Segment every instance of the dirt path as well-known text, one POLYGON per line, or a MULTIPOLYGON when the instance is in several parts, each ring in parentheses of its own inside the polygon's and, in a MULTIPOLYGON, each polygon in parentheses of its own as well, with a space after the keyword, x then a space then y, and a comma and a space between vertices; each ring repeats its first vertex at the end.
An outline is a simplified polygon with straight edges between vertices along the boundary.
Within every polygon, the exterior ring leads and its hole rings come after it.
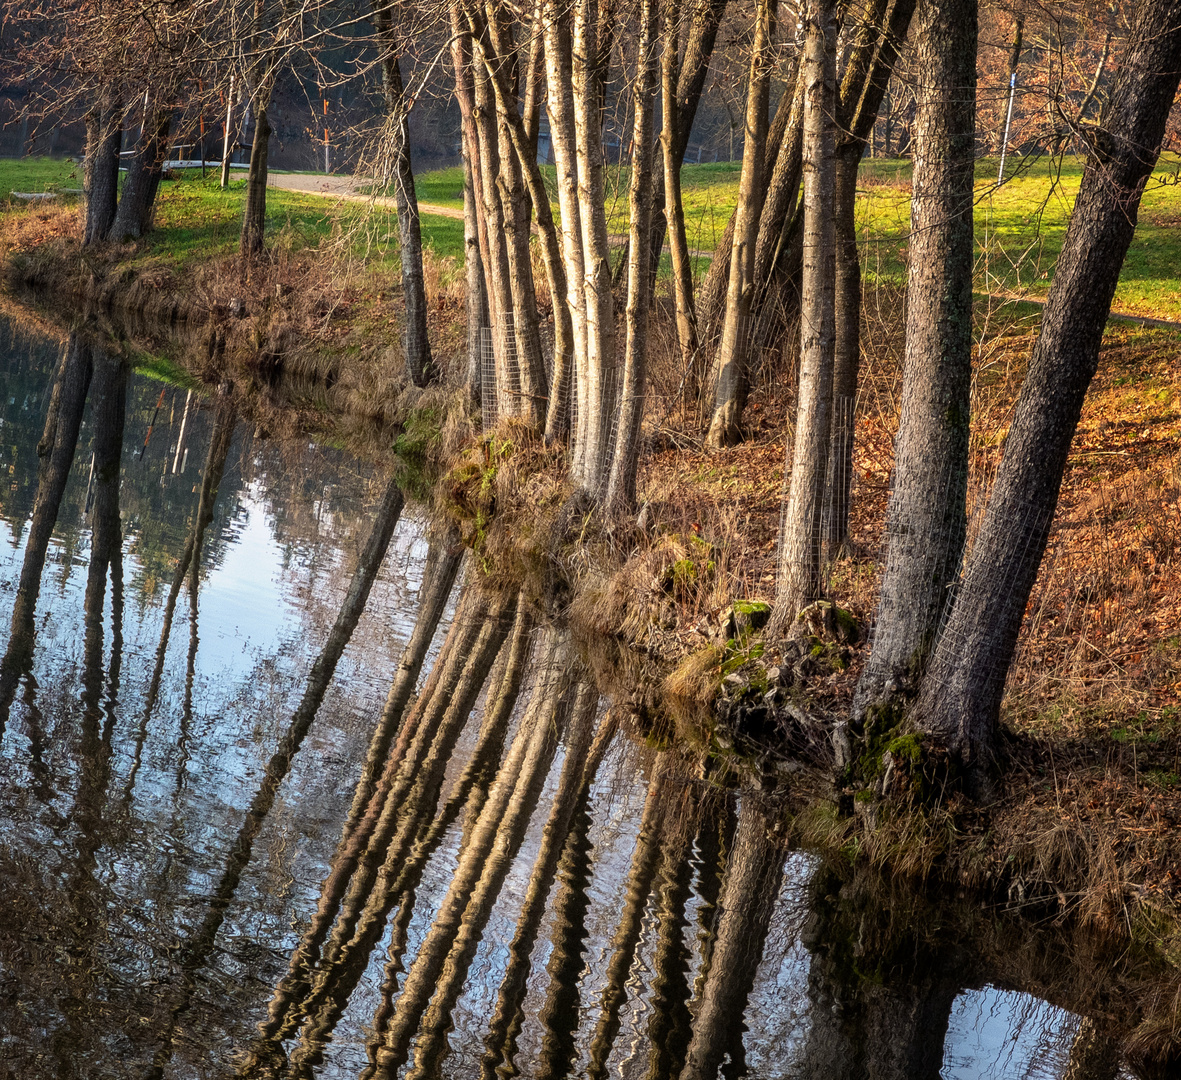
MULTIPOLYGON (((357 203, 368 203, 388 209, 396 209, 395 199, 388 197, 373 196, 358 191, 359 183, 353 176, 341 175, 297 173, 279 173, 269 172, 268 177, 268 187, 319 195, 357 203)), ((463 210, 420 201, 419 212, 463 221, 463 210)), ((234 179, 245 179, 246 172, 234 172, 234 179)))
MULTIPOLYGON (((357 192, 358 182, 352 176, 297 173, 268 173, 268 186, 340 199, 360 203, 368 203, 385 208, 396 209, 395 200, 388 197, 376 197, 357 192)), ((463 210, 426 202, 420 200, 418 204, 420 213, 458 220, 463 220, 463 210)), ((627 235, 613 234, 609 236, 610 245, 617 248, 627 242, 627 235)), ((694 258, 712 258, 713 252, 690 248, 689 255, 694 258)), ((235 179, 245 179, 246 173, 234 173, 235 179)), ((532 229, 535 234, 538 228, 534 225, 532 229)))

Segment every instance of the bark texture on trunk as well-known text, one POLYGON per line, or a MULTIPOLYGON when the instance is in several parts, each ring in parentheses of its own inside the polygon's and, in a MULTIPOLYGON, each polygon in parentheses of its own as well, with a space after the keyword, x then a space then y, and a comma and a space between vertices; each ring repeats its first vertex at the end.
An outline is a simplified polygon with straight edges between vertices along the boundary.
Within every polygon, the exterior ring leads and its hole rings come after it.
POLYGON ((575 382, 577 374, 585 371, 587 360, 587 327, 585 293, 585 264, 582 243, 581 211, 578 196, 578 177, 573 93, 569 77, 573 62, 569 7, 558 0, 544 0, 542 8, 542 29, 545 39, 545 57, 548 89, 547 103, 556 176, 560 218, 562 254, 567 285, 566 306, 571 318, 571 337, 569 358, 556 355, 547 418, 547 438, 565 438, 573 428, 575 382))
POLYGON ((573 115, 578 182, 577 189, 581 237, 587 347, 584 368, 576 373, 577 421, 575 431, 574 481, 596 501, 606 484, 612 420, 616 410, 616 329, 604 197, 601 102, 603 90, 603 69, 600 54, 599 25, 605 14, 601 0, 577 0, 574 6, 573 37, 573 115))
POLYGON ((667 0, 664 15, 661 79, 662 107, 664 120, 661 142, 664 189, 663 193, 675 310, 677 337, 688 397, 697 397, 703 374, 698 369, 698 345, 696 319, 693 300, 693 270, 687 242, 680 179, 684 150, 680 137, 677 89, 679 76, 680 18, 679 0, 667 0))
MULTIPOLYGON (((564 432, 551 428, 551 420, 559 426, 555 405, 561 384, 568 383, 573 331, 565 266, 547 191, 536 158, 537 135, 535 128, 538 121, 536 101, 525 103, 525 116, 520 113, 506 76, 504 59, 497 55, 492 42, 507 33, 502 26, 496 35, 476 5, 470 2, 466 7, 468 21, 486 68, 497 106, 502 142, 506 139, 512 148, 506 152, 513 158, 527 188, 528 200, 522 187, 515 192, 514 201, 521 198, 527 236, 529 205, 535 212, 554 319, 554 353, 552 381, 547 381, 544 369, 535 367, 523 377, 524 413, 536 427, 542 418, 547 439, 561 438, 564 432)), ((540 78, 541 55, 531 53, 530 67, 532 92, 537 93, 534 80, 540 78)), ((537 324, 537 311, 534 303, 529 316, 537 324)), ((535 26, 535 34, 541 34, 540 14, 535 26)), ((527 287, 532 292, 532 276, 527 287)))
POLYGON ((887 0, 873 0, 862 21, 841 84, 837 114, 838 136, 834 204, 836 239, 836 280, 835 345, 833 391, 834 405, 830 446, 829 487, 825 517, 825 547, 832 557, 847 550, 855 431, 854 418, 860 361, 861 297, 861 276, 856 237, 856 181, 861 160, 902 43, 906 39, 916 0, 895 0, 887 15, 887 0))
POLYGON ((608 513, 626 514, 634 510, 642 418, 647 379, 649 326, 651 247, 649 241, 653 203, 653 111, 657 79, 656 56, 658 29, 656 0, 641 0, 637 64, 633 97, 634 126, 632 139, 634 150, 629 193, 630 199, 629 265, 625 332, 626 338, 623 377, 618 406, 617 427, 605 500, 608 513))
POLYGON ((115 220, 118 195, 119 151, 122 135, 122 108, 114 88, 102 90, 98 101, 86 117, 86 146, 83 183, 85 204, 84 244, 89 245, 106 239, 115 220))
POLYGON ((403 344, 408 373, 415 386, 424 387, 437 375, 433 364, 428 332, 420 219, 412 166, 409 129, 409 111, 398 56, 398 38, 393 26, 393 8, 379 1, 374 10, 374 21, 378 43, 382 56, 382 81, 387 123, 391 130, 390 152, 400 245, 399 258, 401 269, 405 314, 403 344))
POLYGON ((470 33, 465 30, 460 15, 458 3, 452 3, 449 10, 452 33, 452 55, 455 83, 455 96, 460 109, 464 184, 464 221, 465 287, 468 351, 467 379, 469 396, 473 404, 483 408, 486 415, 488 404, 484 399, 484 334, 491 326, 486 271, 486 256, 488 245, 484 224, 480 167, 479 139, 475 121, 475 92, 472 74, 472 46, 470 33))
POLYGON ((255 256, 263 251, 265 237, 266 197, 268 169, 267 162, 271 129, 268 118, 268 112, 272 86, 271 80, 267 77, 257 91, 255 103, 255 126, 248 172, 246 198, 240 241, 240 251, 243 256, 255 256))
POLYGON ((858 687, 852 716, 857 726, 872 708, 881 708, 918 683, 935 641, 951 587, 959 571, 966 528, 965 503, 967 484, 972 335, 973 201, 977 0, 923 0, 918 7, 916 60, 923 77, 917 103, 906 333, 900 425, 896 439, 893 487, 887 514, 887 565, 882 584, 872 654, 858 687))
POLYGON ((759 221, 765 194, 763 179, 768 137, 768 103, 777 0, 759 0, 756 11, 745 125, 746 136, 738 195, 725 316, 720 347, 714 366, 715 404, 705 445, 714 448, 730 447, 741 441, 741 418, 748 391, 749 360, 752 343, 751 313, 754 294, 754 260, 759 221))
POLYGON ((1000 469, 950 617, 927 672, 913 716, 918 727, 944 741, 979 779, 991 756, 1004 684, 1029 596, 1044 550, 1071 442, 1087 389, 1097 367, 1099 347, 1122 264, 1134 232, 1142 192, 1157 158, 1181 72, 1181 4, 1176 0, 1146 0, 1138 9, 1124 61, 1117 74, 1102 126, 1088 133, 1088 159, 1029 366, 1006 443, 1000 469))
POLYGON ((821 529, 830 433, 834 344, 835 264, 833 207, 836 10, 832 0, 817 0, 808 6, 805 24, 804 101, 804 246, 801 313, 801 350, 796 425, 791 452, 789 489, 782 522, 777 577, 777 599, 770 632, 781 636, 794 621, 801 608, 822 595, 824 584, 821 529))
POLYGON ((150 230, 155 201, 162 175, 163 164, 167 156, 173 116, 171 108, 160 108, 155 110, 128 169, 111 233, 114 238, 121 241, 140 238, 150 230))

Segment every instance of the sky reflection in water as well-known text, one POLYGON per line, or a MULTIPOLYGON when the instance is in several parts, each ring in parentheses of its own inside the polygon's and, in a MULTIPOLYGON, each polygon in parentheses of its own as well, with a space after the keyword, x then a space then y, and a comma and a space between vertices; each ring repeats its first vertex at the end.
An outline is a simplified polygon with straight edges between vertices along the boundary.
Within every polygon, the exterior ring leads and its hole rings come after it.
MULTIPOLYGON (((0 1077, 234 1076, 318 901, 374 722, 414 623, 427 549, 423 524, 404 512, 363 615, 314 722, 253 841, 249 861, 223 904, 211 949, 198 948, 246 814, 345 595, 383 485, 368 468, 341 453, 307 444, 257 439, 239 422, 201 554, 193 686, 185 688, 192 638, 188 589, 180 589, 158 699, 149 715, 146 705, 172 574, 191 527, 215 420, 207 401, 194 394, 185 431, 186 468, 173 473, 187 391, 168 385, 146 452, 139 454, 162 384, 134 375, 129 382, 120 489, 124 595, 121 654, 116 658, 110 584, 103 609, 101 662, 88 673, 84 608, 92 535, 86 501, 95 431, 88 405, 41 578, 31 668, 22 670, 0 751, 0 1077), (87 677, 102 686, 87 706, 87 677)), ((514 1060, 518 1075, 535 1076, 562 1060, 570 1075, 664 1076, 686 1056, 689 1020, 699 1017, 697 978, 720 914, 709 898, 744 811, 741 803, 721 798, 690 830, 680 885, 657 856, 644 897, 613 1038, 595 1048, 605 985, 610 982, 648 787, 660 765, 651 751, 618 734, 594 780, 582 834, 551 888, 530 959, 514 1060), (553 950, 564 933, 583 959, 563 975, 553 950), (546 1004, 577 1010, 555 1026, 546 1004)), ((822 1077, 814 1017, 824 1008, 829 1057, 882 1077, 902 1075, 872 1027, 878 989, 921 1006, 943 993, 949 1005, 927 1030, 944 1039, 941 1074, 948 1080, 1064 1076, 1079 1018, 1027 995, 983 986, 949 991, 898 964, 877 988, 839 982, 850 975, 835 961, 822 970, 805 940, 817 923, 813 857, 793 852, 770 879, 773 905, 744 1015, 726 1015, 717 1030, 752 1077, 822 1077)), ((0 626, 7 646, 38 481, 37 451, 62 346, 0 326, 0 465, 11 480, 0 496, 0 626)), ((486 1035, 565 756, 558 749, 458 995, 441 1072, 457 1078, 480 1075, 486 1035)), ((391 932, 388 924, 336 1020, 320 1063, 266 1075, 358 1076, 368 1069, 391 932)), ((462 813, 424 865, 405 931, 404 967, 409 968, 450 885, 464 843, 462 813)), ((478 706, 447 773, 443 800, 456 784, 482 715, 478 706)), ((522 722, 519 705, 505 745, 522 722)))

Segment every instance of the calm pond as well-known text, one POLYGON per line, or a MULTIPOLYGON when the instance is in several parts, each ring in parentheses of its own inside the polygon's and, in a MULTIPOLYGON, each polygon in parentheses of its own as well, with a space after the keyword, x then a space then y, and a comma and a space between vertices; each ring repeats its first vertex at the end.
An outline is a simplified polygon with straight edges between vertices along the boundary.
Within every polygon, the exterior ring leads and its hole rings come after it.
POLYGON ((460 562, 407 505, 365 599, 356 594, 375 517, 393 518, 386 480, 347 454, 299 440, 262 438, 211 391, 194 392, 130 371, 76 336, 65 346, 0 324, 0 641, 0 1078, 395 1076, 655 1077, 1112 1078, 1127 1074, 1115 1046, 1138 1019, 1120 995, 1127 960, 1048 926, 950 898, 924 897, 782 845, 771 795, 727 791, 695 765, 651 748, 612 718, 562 630, 534 625, 510 603, 474 597, 478 572, 460 562), (455 671, 469 662, 492 674, 468 716, 464 693, 440 673, 439 715, 365 765, 373 733, 430 590, 438 619, 418 682, 423 688, 450 629, 455 671), (325 691, 323 651, 342 610, 364 607, 325 691), (520 694, 507 696, 518 651, 520 694))

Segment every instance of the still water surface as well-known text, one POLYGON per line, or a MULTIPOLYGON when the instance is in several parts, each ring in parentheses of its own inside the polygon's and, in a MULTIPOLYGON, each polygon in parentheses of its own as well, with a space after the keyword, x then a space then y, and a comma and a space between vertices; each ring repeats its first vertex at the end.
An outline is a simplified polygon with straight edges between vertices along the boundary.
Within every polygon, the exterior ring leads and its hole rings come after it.
MULTIPOLYGON (((493 766, 480 775, 445 829, 430 824, 460 788, 490 694, 476 703, 430 807, 406 803, 416 845, 402 888, 375 902, 383 877, 350 901, 369 910, 376 929, 347 955, 324 944, 293 994, 294 960, 322 899, 372 731, 419 611, 429 547, 426 525, 404 510, 361 616, 305 737, 292 739, 291 726, 359 563, 386 480, 347 454, 302 441, 264 439, 201 394, 120 369, 99 347, 43 340, 3 324, 0 333, 0 631, 0 1078, 445 1075, 620 1076, 858 1077, 1031 1078, 1125 1076, 1104 1023, 1069 1010, 1071 956, 1044 956, 1031 936, 1010 928, 977 950, 949 910, 865 885, 777 842, 772 812, 757 793, 740 797, 603 723, 607 707, 592 694, 584 728, 610 734, 588 789, 547 847, 546 823, 562 800, 564 764, 576 757, 576 719, 551 720, 561 738, 523 804, 520 842, 508 844, 469 949, 447 955, 453 1002, 414 1013, 405 1051, 393 1052, 403 995, 499 775, 493 766), (79 354, 90 365, 76 446, 60 445, 79 354), (521 917, 544 852, 555 852, 531 934, 521 939, 521 917), (116 480, 102 487, 103 459, 119 425, 118 395, 125 395, 116 480), (114 492, 122 535, 105 557, 102 528, 114 492), (43 560, 30 547, 38 513, 53 520, 43 560), (57 449, 37 454, 52 409, 57 449), (47 462, 66 454, 59 498, 47 462), (176 574, 187 547, 196 551, 196 574, 176 574), (1018 959, 994 954, 1030 949, 1028 980, 1018 959), (1055 985, 1053 1005, 1025 988, 1055 985), (31 620, 21 603, 40 582, 31 620), (198 529, 203 491, 211 519, 198 529)), ((503 741, 505 762, 530 724, 526 702, 549 693, 544 630, 533 630, 535 654, 503 741)), ((455 616, 457 587, 433 638, 436 652, 455 616)), ((578 664, 559 641, 550 668, 578 664)))

